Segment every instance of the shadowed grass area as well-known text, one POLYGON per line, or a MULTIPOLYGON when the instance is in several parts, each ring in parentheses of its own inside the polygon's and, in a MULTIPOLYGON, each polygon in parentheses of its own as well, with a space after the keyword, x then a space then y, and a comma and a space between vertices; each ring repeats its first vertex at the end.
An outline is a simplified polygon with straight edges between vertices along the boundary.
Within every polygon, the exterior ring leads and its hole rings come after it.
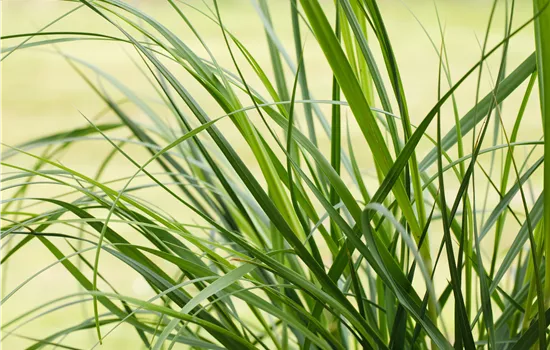
MULTIPOLYGON (((36 29, 18 31, 15 20, 2 38, 2 61, 8 93, 2 160, 2 345, 15 347, 80 349, 99 347, 229 349, 434 349, 471 348, 506 349, 546 348, 550 293, 548 224, 550 202, 542 195, 550 176, 544 164, 548 92, 550 17, 545 0, 472 2, 459 21, 451 16, 449 30, 438 3, 391 6, 372 0, 296 0, 282 1, 254 0, 246 6, 236 1, 189 2, 168 0, 159 5, 116 0, 63 1, 36 29), (474 47, 462 48, 448 38, 464 36, 453 22, 478 31, 474 47), (25 125, 17 120, 17 113, 38 115, 45 120, 25 125), (33 66, 32 61, 51 62, 51 74, 33 66), (418 31, 409 33, 398 24, 407 17, 418 31), (16 85, 38 72, 32 86, 16 85), (48 106, 43 99, 50 99, 51 110, 33 110, 33 105, 48 106), (60 90, 56 96, 40 93, 50 86, 60 90), (72 118, 48 118, 52 109, 72 118), (428 22, 415 14, 433 13, 428 22)), ((443 8, 450 12, 459 5, 444 3, 443 8)))

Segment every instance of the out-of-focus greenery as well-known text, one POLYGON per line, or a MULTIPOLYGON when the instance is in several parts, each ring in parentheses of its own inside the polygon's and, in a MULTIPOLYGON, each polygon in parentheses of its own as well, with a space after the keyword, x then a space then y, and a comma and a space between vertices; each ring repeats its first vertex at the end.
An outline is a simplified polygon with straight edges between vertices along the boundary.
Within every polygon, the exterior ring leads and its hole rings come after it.
POLYGON ((538 97, 548 78, 537 79, 534 49, 538 50, 539 68, 547 57, 544 44, 546 16, 538 18, 540 41, 535 40, 532 3, 528 1, 402 1, 342 0, 264 1, 18 1, 2 2, 2 139, 3 145, 2 218, 2 345, 8 348, 92 348, 102 340, 104 348, 235 348, 346 348, 461 347, 520 348, 545 341, 545 320, 540 318, 550 294, 545 263, 548 247, 542 218, 543 160, 541 105, 538 97), (370 67, 364 54, 373 55, 370 67))

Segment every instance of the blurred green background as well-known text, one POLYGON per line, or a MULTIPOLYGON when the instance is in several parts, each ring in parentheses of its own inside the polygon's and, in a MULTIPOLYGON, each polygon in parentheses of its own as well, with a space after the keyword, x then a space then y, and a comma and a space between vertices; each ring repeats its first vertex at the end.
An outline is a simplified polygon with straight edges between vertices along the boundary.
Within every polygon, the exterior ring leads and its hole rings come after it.
MULTIPOLYGON (((100 100, 56 51, 84 60, 97 66, 117 78, 145 99, 153 97, 153 91, 137 67, 139 58, 131 47, 123 44, 101 41, 79 41, 25 49, 16 52, 2 62, 2 143, 16 145, 39 136, 87 125, 81 113, 92 119, 105 108, 100 100)), ((437 101, 438 55, 427 34, 439 48, 441 38, 435 4, 444 30, 452 78, 457 79, 479 60, 492 1, 478 0, 433 1, 429 0, 381 0, 380 4, 400 66, 413 123, 418 123, 437 101)), ((61 266, 53 266, 26 285, 2 307, 3 324, 29 308, 57 297, 79 291, 77 284, 61 266)), ((47 0, 2 0, 2 35, 34 32, 77 5, 73 3, 47 0)), ((269 73, 269 54, 261 21, 252 2, 245 0, 221 0, 221 12, 226 26, 251 52, 269 73)), ((3 279, 2 291, 5 296, 22 282, 55 260, 38 242, 11 259, 3 279)), ((309 32, 305 37, 305 61, 311 90, 316 99, 330 99, 332 76, 322 53, 309 32)), ((33 338, 41 338, 92 315, 92 309, 76 305, 33 321, 15 332, 33 338)), ((88 175, 94 174, 99 163, 112 148, 106 141, 91 141, 75 145, 57 160, 88 175)), ((202 55, 205 50, 168 4, 161 0, 137 1, 129 2, 162 21, 169 28, 178 34, 183 41, 202 55)), ((234 70, 218 26, 191 8, 181 5, 222 67, 234 70)), ((52 26, 47 31, 73 31, 96 32, 120 36, 112 26, 84 7, 52 26)), ((102 271, 124 293, 143 298, 150 296, 152 292, 144 282, 103 256, 102 271)), ((269 0, 276 32, 294 60, 288 0, 269 0)), ((510 71, 533 51, 533 28, 529 26, 512 40, 508 59, 510 71)), ((538 139, 542 132, 537 100, 532 98, 521 127, 519 140, 538 139)), ((122 326, 105 338, 102 349, 137 349, 138 340, 131 328, 122 326)), ((464 114, 475 104, 475 77, 467 82, 456 94, 460 115, 464 114)), ((213 118, 224 114, 216 108, 208 109, 208 95, 189 76, 182 73, 180 77, 213 118)), ((502 114, 505 123, 513 121, 524 89, 520 88, 504 104, 502 114)), ((488 91, 497 73, 499 54, 489 61, 482 79, 482 96, 488 91)), ((132 172, 135 168, 128 162, 120 158, 110 166, 105 178, 117 178, 132 172)), ((83 349, 90 348, 97 340, 92 330, 71 335, 70 344, 83 349)), ((529 1, 517 1, 514 28, 531 18, 532 9, 529 1)), ((489 47, 500 41, 504 33, 504 16, 497 15, 489 37, 489 47)), ((21 349, 33 342, 11 335, 1 344, 7 349, 21 349)), ((244 156, 250 153, 244 142, 228 126, 227 136, 244 156)), ((170 200, 152 191, 144 193, 145 198, 169 208, 170 200)), ((33 190, 42 196, 54 194, 52 188, 38 187, 33 190)), ((22 38, 2 41, 3 50, 19 43, 22 38)), ((444 128, 453 127, 453 115, 447 112, 444 128)), ((362 159, 362 172, 369 174, 368 159, 362 159)), ((205 9, 203 1, 187 0, 189 4, 205 9)), ((174 215, 185 217, 179 208, 173 208, 174 215)), ((30 165, 29 160, 22 157, 16 163, 30 165)), ((115 120, 114 116, 106 114, 101 121, 115 120)), ((499 199, 494 195, 489 198, 490 203, 499 199)), ((373 44, 373 51, 380 57, 377 47, 373 44)), ((331 0, 326 2, 327 7, 333 7, 331 0)), ((505 235, 503 245, 511 239, 505 235)), ((501 0, 499 11, 505 11, 501 0)), ((429 150, 428 143, 422 149, 429 150)), ((144 117, 135 113, 137 119, 144 117)))

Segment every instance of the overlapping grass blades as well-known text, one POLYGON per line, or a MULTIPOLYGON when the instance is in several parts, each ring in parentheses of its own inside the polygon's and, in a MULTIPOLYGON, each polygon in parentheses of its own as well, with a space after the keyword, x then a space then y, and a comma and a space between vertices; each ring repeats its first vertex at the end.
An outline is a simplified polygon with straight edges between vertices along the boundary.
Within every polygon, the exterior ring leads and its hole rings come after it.
POLYGON ((196 4, 168 0, 169 8, 200 44, 204 57, 161 21, 128 2, 117 0, 78 0, 73 9, 36 32, 3 36, 2 59, 16 59, 18 50, 48 46, 80 76, 116 122, 105 123, 82 114, 84 126, 6 147, 3 155, 2 268, 9 276, 14 255, 30 254, 37 240, 57 260, 2 295, 2 306, 41 273, 60 264, 81 289, 3 318, 4 338, 19 336, 34 350, 52 345, 70 348, 72 333, 93 332, 98 345, 125 323, 136 330, 126 337, 135 337, 144 348, 313 349, 445 349, 460 348, 521 349, 546 346, 550 295, 549 199, 543 195, 550 173, 543 163, 550 146, 536 135, 525 141, 518 136, 538 81, 544 135, 550 132, 549 116, 550 16, 545 0, 534 0, 533 18, 517 25, 514 0, 503 10, 507 30, 493 48, 486 43, 500 4, 494 1, 479 61, 453 83, 442 25, 440 43, 431 39, 439 59, 438 94, 423 117, 410 116, 405 85, 383 11, 376 0, 288 1, 293 47, 283 46, 268 0, 251 1, 263 25, 269 60, 263 63, 227 26, 222 2, 196 4), (125 81, 80 58, 63 53, 64 45, 92 40, 133 48, 141 71, 159 103, 141 98, 125 81), (85 174, 56 159, 64 151, 82 142, 102 142, 110 146, 95 174, 85 174), (20 333, 35 319, 59 312, 79 303, 90 312, 86 319, 71 315, 74 325, 44 337, 20 333), (151 297, 145 299, 121 293, 104 272, 110 268, 104 257, 123 265, 149 286, 151 297), (312 71, 305 54, 310 45, 318 45, 326 61, 331 100, 316 100, 310 88, 312 71), (117 31, 119 35, 77 31, 46 31, 77 11, 86 11, 117 31), (516 34, 534 24, 536 46, 516 68, 508 63, 508 50, 516 34), (215 25, 226 56, 221 60, 193 24, 197 19, 215 25), (104 181, 115 160, 132 163, 133 173, 104 181), (475 102, 467 103, 454 97, 467 83, 477 86, 475 102), (489 92, 480 88, 487 66, 499 72, 489 92), (149 202, 140 194, 150 188, 174 205, 149 202), (543 186, 531 201, 526 191, 537 181, 543 165, 543 186), (504 108, 516 111, 511 133, 502 118, 504 108), (237 137, 252 154, 248 160, 232 142, 237 137), (46 184, 57 193, 53 198, 34 189, 46 184), (509 247, 500 245, 503 235, 514 237, 509 247), (197 89, 207 93, 210 103, 200 102, 197 89), (144 149, 149 156, 136 156, 128 148, 144 149), (492 208, 487 204, 489 193, 499 199, 492 208), (492 155, 490 169, 482 162, 483 155, 492 155), (544 156, 530 159, 543 144, 544 156), (492 142, 485 139, 491 124, 494 131, 492 142), (452 120, 456 125, 445 130, 443 120, 452 120), (510 96, 523 94, 517 106, 510 96), (505 156, 501 164, 495 160, 501 150, 505 156), (367 179, 365 167, 376 176, 367 179), (486 243, 494 232, 495 244, 486 243), (496 68, 489 63, 497 56, 496 68), (529 149, 522 157, 519 148, 529 149))

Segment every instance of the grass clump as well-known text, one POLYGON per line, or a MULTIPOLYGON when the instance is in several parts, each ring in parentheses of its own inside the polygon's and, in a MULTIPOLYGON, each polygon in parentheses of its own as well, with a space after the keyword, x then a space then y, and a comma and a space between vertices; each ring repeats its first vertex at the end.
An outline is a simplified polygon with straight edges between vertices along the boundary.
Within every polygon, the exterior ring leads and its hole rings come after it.
POLYGON ((142 348, 267 349, 440 349, 463 348, 513 349, 546 348, 550 289, 549 199, 543 195, 550 179, 549 168, 542 165, 550 147, 536 135, 520 141, 521 122, 534 115, 526 115, 526 105, 539 95, 544 135, 548 131, 550 13, 544 0, 533 1, 533 16, 521 23, 515 18, 516 2, 493 3, 478 62, 457 79, 452 78, 442 22, 439 42, 431 38, 438 64, 437 97, 424 117, 411 116, 404 82, 383 13, 376 0, 290 0, 287 5, 293 45, 288 48, 278 36, 268 0, 252 1, 265 32, 264 43, 270 57, 262 61, 226 24, 222 3, 215 0, 200 6, 169 0, 170 11, 190 37, 179 36, 162 22, 129 2, 117 0, 79 0, 73 9, 35 32, 3 36, 2 60, 15 58, 19 50, 47 45, 79 75, 105 108, 96 118, 79 111, 83 125, 5 148, 3 156, 2 263, 5 277, 11 273, 10 261, 37 248, 46 249, 55 261, 2 295, 3 308, 41 273, 60 266, 79 285, 79 291, 27 308, 3 320, 3 337, 21 337, 34 349, 45 347, 82 348, 74 334, 93 333, 93 348, 105 341, 124 323, 125 337, 138 339, 142 348), (151 95, 144 99, 132 86, 85 60, 64 53, 64 45, 95 40, 132 49, 131 58, 147 82, 151 95), (94 172, 80 171, 58 159, 71 149, 89 141, 110 146, 94 172), (45 336, 24 335, 22 326, 79 304, 87 317, 73 312, 70 325, 45 336), (50 27, 81 10, 109 25, 110 34, 91 31, 53 31, 50 27), (308 50, 318 50, 328 68, 322 72, 331 81, 328 101, 314 98, 308 50), (536 46, 514 67, 507 56, 516 33, 533 30, 536 46), (112 272, 119 268, 147 285, 147 297, 131 295, 112 272), (198 19, 216 26, 219 38, 214 49, 193 22, 198 19), (502 11, 504 34, 498 43, 489 42, 489 34, 502 11), (475 86, 475 100, 468 105, 455 96, 466 86, 475 86), (120 177, 111 170, 119 161, 132 165, 132 173, 120 177), (481 83, 487 74, 494 80, 486 93, 481 83), (512 127, 503 117, 504 109, 513 111, 512 127))

